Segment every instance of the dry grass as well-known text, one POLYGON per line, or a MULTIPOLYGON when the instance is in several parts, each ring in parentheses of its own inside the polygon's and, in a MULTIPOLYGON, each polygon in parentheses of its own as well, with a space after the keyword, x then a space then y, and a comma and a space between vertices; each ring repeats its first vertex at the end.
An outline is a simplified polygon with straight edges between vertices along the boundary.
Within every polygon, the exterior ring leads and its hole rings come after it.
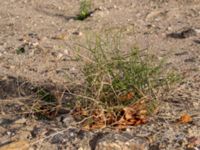
MULTIPOLYGON (((115 124, 121 119, 129 113, 133 118, 137 116, 140 111, 145 111, 145 117, 153 113, 158 104, 156 93, 160 88, 170 84, 175 80, 173 74, 164 77, 162 74, 162 62, 154 62, 151 56, 142 56, 138 48, 133 48, 126 52, 120 49, 120 34, 117 33, 109 37, 103 38, 97 34, 94 41, 88 40, 88 44, 86 48, 81 46, 81 50, 85 50, 87 55, 78 55, 80 63, 84 64, 81 71, 82 77, 84 81, 77 94, 73 94, 76 96, 76 107, 74 115, 78 119, 83 119, 84 117, 93 116, 84 126, 88 128, 93 128, 105 127, 108 125, 115 124), (131 108, 138 109, 134 112, 126 111, 131 108)), ((143 124, 141 123, 136 123, 137 121, 132 124, 143 124)))

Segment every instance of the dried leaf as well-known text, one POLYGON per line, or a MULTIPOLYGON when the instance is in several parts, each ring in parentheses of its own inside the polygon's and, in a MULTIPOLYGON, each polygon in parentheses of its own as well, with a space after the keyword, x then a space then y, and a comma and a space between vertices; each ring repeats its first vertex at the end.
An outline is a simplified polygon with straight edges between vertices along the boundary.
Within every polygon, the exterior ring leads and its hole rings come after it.
POLYGON ((145 105, 144 101, 139 101, 141 102, 134 103, 133 105, 125 107, 124 109, 123 107, 123 116, 116 122, 115 127, 118 129, 123 129, 124 127, 138 125, 143 124, 147 122, 147 116, 146 103, 145 105))
POLYGON ((143 109, 144 110, 140 110, 138 113, 138 115, 146 115, 147 114, 147 110, 143 109))
POLYGON ((119 98, 120 101, 127 101, 133 99, 134 95, 134 93, 130 92, 129 92, 125 95, 120 95, 119 98))
MULTIPOLYGON (((75 118, 76 117, 88 117, 91 119, 88 119, 82 124, 83 130, 90 130, 104 128, 108 125, 111 125, 117 129, 121 130, 122 129, 126 128, 128 126, 132 126, 144 124, 146 123, 148 119, 147 118, 148 113, 147 112, 147 105, 145 100, 143 99, 141 99, 141 100, 135 103, 118 110, 118 114, 117 115, 115 111, 107 111, 103 110, 100 108, 98 108, 90 110, 86 110, 83 108, 79 106, 76 106, 76 108, 73 114, 75 118)), ((129 94, 126 98, 130 98, 134 95, 129 94)))
POLYGON ((133 111, 132 108, 127 107, 123 109, 124 111, 124 116, 126 120, 131 119, 132 119, 135 112, 134 113, 134 109, 133 111))
POLYGON ((185 114, 181 116, 179 120, 180 123, 188 123, 192 121, 192 117, 188 114, 185 114))
POLYGON ((130 91, 127 95, 127 100, 129 100, 133 98, 134 96, 135 95, 131 92, 130 91))
POLYGON ((106 127, 105 123, 96 123, 90 127, 92 128, 90 129, 102 129, 106 127))
POLYGON ((52 38, 52 39, 59 40, 66 40, 67 38, 67 34, 65 33, 63 34, 59 34, 53 37, 52 38))
POLYGON ((86 131, 88 131, 92 128, 89 126, 89 124, 86 125, 81 128, 86 131))

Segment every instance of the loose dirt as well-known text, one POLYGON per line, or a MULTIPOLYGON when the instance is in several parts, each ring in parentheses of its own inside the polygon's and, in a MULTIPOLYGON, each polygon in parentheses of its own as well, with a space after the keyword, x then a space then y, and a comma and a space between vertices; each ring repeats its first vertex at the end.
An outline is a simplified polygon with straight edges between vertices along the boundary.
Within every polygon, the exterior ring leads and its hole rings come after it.
MULTIPOLYGON (((106 0, 94 0, 92 8, 95 10, 88 18, 83 21, 74 20, 79 11, 79 0, 50 0, 46 1, 42 0, 0 0, 0 104, 0 150, 18 141, 16 144, 29 142, 29 149, 70 149, 68 150, 85 149, 107 150, 114 149, 119 150, 123 149, 160 150, 191 149, 195 150, 200 149, 200 58, 200 4, 199 0, 145 0, 141 1, 135 0, 106 0), (71 86, 68 76, 78 76, 80 63, 71 59, 75 55, 74 51, 77 44, 85 45, 86 36, 95 33, 102 33, 107 30, 112 31, 120 30, 123 32, 122 45, 122 49, 128 49, 134 46, 151 54, 154 54, 157 60, 165 59, 165 71, 176 71, 183 77, 182 81, 173 87, 171 91, 162 99, 158 114, 152 118, 151 122, 142 126, 132 127, 121 133, 107 129, 103 131, 93 132, 86 132, 79 129, 76 125, 77 124, 69 114, 70 110, 65 110, 53 120, 39 120, 21 113, 27 111, 25 104, 30 107, 33 102, 32 93, 33 89, 41 87, 51 93, 59 92, 58 97, 60 98, 65 88, 71 86), (192 122, 185 124, 175 124, 176 120, 180 118, 182 114, 189 114, 192 118, 192 122)), ((72 98, 65 93, 62 97, 63 101, 67 101, 72 98)))

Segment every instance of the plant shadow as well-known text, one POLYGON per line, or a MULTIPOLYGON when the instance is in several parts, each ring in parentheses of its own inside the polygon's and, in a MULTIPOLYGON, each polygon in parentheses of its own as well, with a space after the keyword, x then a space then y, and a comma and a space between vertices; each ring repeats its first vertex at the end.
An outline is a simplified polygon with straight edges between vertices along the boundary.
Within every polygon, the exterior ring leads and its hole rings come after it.
POLYGON ((56 13, 52 12, 42 9, 36 8, 35 10, 48 16, 54 17, 67 21, 67 22, 71 20, 76 20, 77 18, 76 14, 75 16, 67 16, 61 13, 56 13))

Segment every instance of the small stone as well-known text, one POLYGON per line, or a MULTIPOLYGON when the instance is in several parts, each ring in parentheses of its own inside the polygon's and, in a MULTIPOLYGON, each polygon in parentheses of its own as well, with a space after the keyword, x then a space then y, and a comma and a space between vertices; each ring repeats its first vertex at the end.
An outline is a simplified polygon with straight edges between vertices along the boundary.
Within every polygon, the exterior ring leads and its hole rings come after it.
POLYGON ((194 29, 198 35, 200 33, 200 29, 194 29))
POLYGON ((69 51, 66 49, 65 48, 64 53, 65 55, 69 55, 69 51))
POLYGON ((70 137, 74 137, 76 135, 72 132, 70 132, 70 137))
POLYGON ((51 52, 51 55, 55 57, 57 56, 57 53, 55 52, 51 52))
POLYGON ((76 31, 72 33, 75 35, 80 36, 84 35, 83 34, 83 33, 79 31, 76 31))
POLYGON ((64 138, 62 134, 58 134, 54 136, 51 141, 52 144, 59 144, 63 143, 64 138))
POLYGON ((68 22, 74 22, 74 18, 70 18, 68 22))
POLYGON ((154 144, 150 146, 149 149, 150 150, 160 150, 159 145, 160 144, 154 144))
POLYGON ((103 6, 99 6, 98 9, 99 10, 104 10, 104 7, 103 6))
POLYGON ((147 21, 155 19, 157 17, 163 13, 165 13, 160 10, 154 10, 156 11, 149 12, 147 16, 146 15, 146 19, 147 21))
POLYGON ((167 27, 167 30, 170 31, 172 30, 172 27, 167 27))
POLYGON ((15 123, 18 124, 22 124, 26 123, 27 120, 24 118, 23 118, 16 120, 15 123))
POLYGON ((37 136, 38 134, 39 136, 39 131, 40 133, 41 129, 35 126, 31 132, 31 134, 32 138, 36 138, 37 136))
POLYGON ((15 69, 15 66, 12 65, 8 68, 12 69, 15 69))
POLYGON ((115 9, 119 8, 115 5, 112 7, 115 9))
POLYGON ((12 134, 12 132, 8 131, 6 132, 8 136, 11 136, 12 134))
POLYGON ((63 55, 62 53, 58 53, 57 58, 60 59, 64 56, 63 55))
POLYGON ((74 67, 73 67, 71 68, 70 69, 70 73, 75 74, 79 71, 74 67))
POLYGON ((34 56, 35 52, 36 51, 31 51, 29 54, 29 56, 34 56))
POLYGON ((18 135, 20 140, 26 140, 31 138, 32 137, 30 132, 28 131, 20 131, 19 135, 18 135))
POLYGON ((183 61, 185 62, 196 62, 196 58, 194 57, 190 57, 192 58, 188 58, 183 61))
POLYGON ((39 45, 39 43, 37 42, 35 42, 31 44, 35 47, 39 45))
POLYGON ((46 37, 43 37, 42 36, 41 41, 45 41, 49 38, 46 37))
POLYGON ((193 41, 197 44, 200 44, 200 40, 195 40, 193 41))
POLYGON ((117 150, 131 150, 129 149, 138 150, 146 150, 147 146, 146 148, 145 144, 140 144, 136 142, 131 140, 126 142, 117 140, 116 141, 110 140, 106 140, 108 141, 98 142, 96 148, 98 150, 108 150, 112 149, 117 150))
POLYGON ((74 118, 72 116, 68 116, 66 117, 62 120, 63 124, 67 126, 71 125, 74 121, 74 118))
POLYGON ((0 119, 0 126, 4 125, 7 126, 13 122, 12 120, 8 119, 2 119, 4 118, 0 119))
POLYGON ((37 33, 28 33, 28 36, 32 38, 36 38, 38 36, 37 33))

